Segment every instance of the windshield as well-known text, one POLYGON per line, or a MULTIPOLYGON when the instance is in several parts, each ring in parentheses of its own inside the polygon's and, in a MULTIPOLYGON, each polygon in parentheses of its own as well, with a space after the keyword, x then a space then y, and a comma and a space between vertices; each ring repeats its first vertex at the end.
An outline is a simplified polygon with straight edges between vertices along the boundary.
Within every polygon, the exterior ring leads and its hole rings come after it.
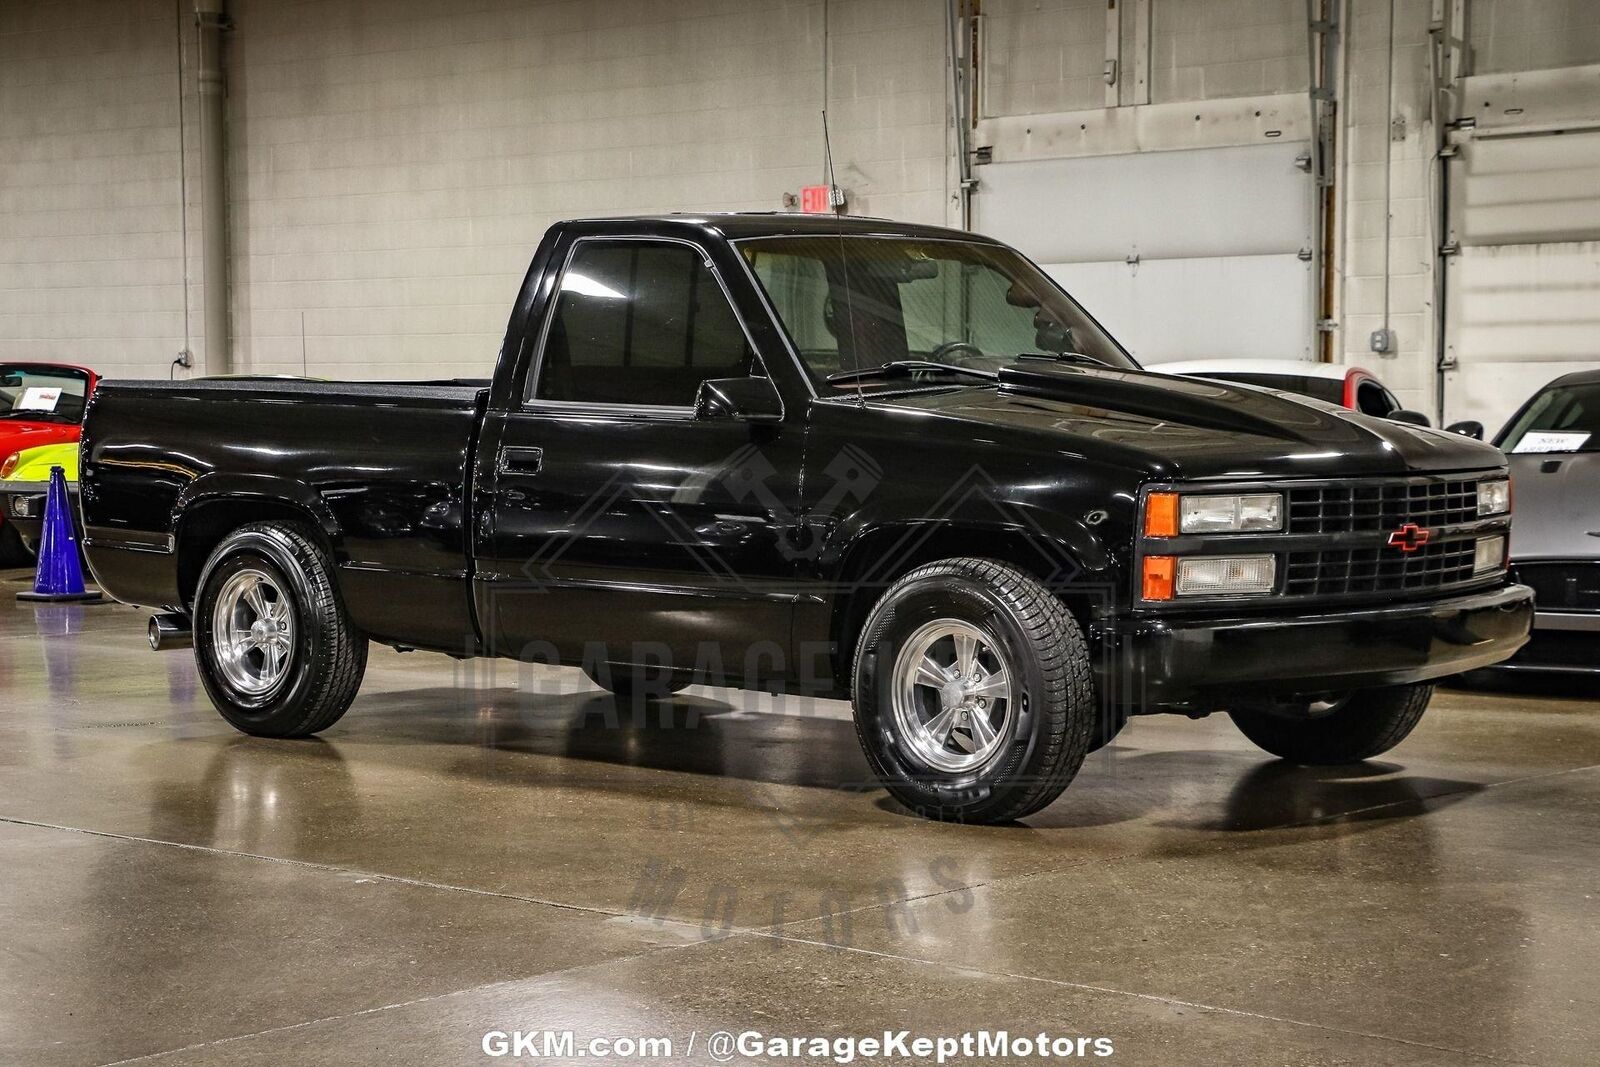
POLYGON ((1027 260, 1007 248, 957 240, 817 235, 746 240, 739 245, 803 361, 818 383, 831 390, 904 388, 908 377, 916 384, 983 384, 981 376, 938 367, 914 366, 907 375, 861 380, 853 373, 914 360, 989 374, 1027 355, 1103 363, 1125 370, 1138 366, 1079 306, 1027 260))
POLYGON ((1600 451, 1600 382, 1548 388, 1516 416, 1497 443, 1507 453, 1568 453, 1600 451))
POLYGON ((67 368, 35 367, 0 364, 0 419, 77 423, 82 419, 88 382, 87 374, 67 368))

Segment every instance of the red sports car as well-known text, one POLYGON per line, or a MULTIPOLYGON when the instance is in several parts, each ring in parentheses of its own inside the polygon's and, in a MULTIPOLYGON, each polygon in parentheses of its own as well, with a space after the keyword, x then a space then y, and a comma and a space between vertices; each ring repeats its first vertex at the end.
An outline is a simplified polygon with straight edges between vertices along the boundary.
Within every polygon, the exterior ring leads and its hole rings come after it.
MULTIPOLYGON (((65 364, 0 362, 0 473, 23 450, 34 446, 78 441, 86 402, 98 380, 98 376, 87 368, 65 364)), ((15 530, 0 519, 0 565, 25 562, 27 555, 15 530)))

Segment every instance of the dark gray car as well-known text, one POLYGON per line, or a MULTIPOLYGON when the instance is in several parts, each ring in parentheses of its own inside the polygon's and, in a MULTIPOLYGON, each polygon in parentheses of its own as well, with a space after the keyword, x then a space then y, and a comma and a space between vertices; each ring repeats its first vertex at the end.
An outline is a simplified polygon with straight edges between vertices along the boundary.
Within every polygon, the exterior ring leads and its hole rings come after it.
POLYGON ((1500 666, 1504 670, 1600 673, 1600 370, 1568 374, 1544 386, 1509 421, 1495 442, 1508 454, 1515 501, 1516 524, 1511 543, 1512 562, 1519 580, 1536 590, 1536 612, 1533 639, 1516 657, 1500 666))

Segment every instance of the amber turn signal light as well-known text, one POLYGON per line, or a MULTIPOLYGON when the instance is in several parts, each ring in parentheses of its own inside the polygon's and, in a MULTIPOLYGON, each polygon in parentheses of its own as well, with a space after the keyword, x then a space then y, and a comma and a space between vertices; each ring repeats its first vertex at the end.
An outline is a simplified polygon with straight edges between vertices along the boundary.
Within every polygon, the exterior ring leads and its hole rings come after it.
POLYGON ((1173 599, 1175 591, 1176 556, 1144 556, 1142 572, 1142 599, 1149 601, 1165 601, 1173 599))
POLYGON ((1179 494, 1170 492, 1153 492, 1146 497, 1143 531, 1145 537, 1170 537, 1177 536, 1179 532, 1179 494))

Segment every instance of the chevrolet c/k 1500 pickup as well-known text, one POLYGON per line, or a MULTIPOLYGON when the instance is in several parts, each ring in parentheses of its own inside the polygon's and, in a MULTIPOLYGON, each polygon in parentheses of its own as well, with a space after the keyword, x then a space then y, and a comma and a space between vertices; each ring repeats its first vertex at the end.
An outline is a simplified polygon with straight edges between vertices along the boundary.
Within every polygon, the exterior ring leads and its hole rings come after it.
POLYGON ((81 495, 87 556, 102 587, 118 600, 153 607, 152 645, 193 645, 205 689, 228 722, 250 734, 294 738, 329 728, 355 699, 371 641, 464 656, 502 656, 581 667, 601 686, 643 702, 696 682, 849 697, 865 751, 884 788, 929 817, 991 822, 1017 819, 1048 805, 1131 714, 1228 712, 1247 737, 1276 756, 1315 764, 1361 760, 1396 746, 1420 719, 1438 678, 1509 658, 1528 638, 1532 593, 1506 578, 1511 498, 1503 456, 1474 441, 1265 389, 1146 373, 1073 299, 1014 249, 970 233, 859 218, 714 214, 578 221, 552 227, 525 275, 492 380, 394 384, 259 380, 104 383, 93 396, 83 433, 81 495))

